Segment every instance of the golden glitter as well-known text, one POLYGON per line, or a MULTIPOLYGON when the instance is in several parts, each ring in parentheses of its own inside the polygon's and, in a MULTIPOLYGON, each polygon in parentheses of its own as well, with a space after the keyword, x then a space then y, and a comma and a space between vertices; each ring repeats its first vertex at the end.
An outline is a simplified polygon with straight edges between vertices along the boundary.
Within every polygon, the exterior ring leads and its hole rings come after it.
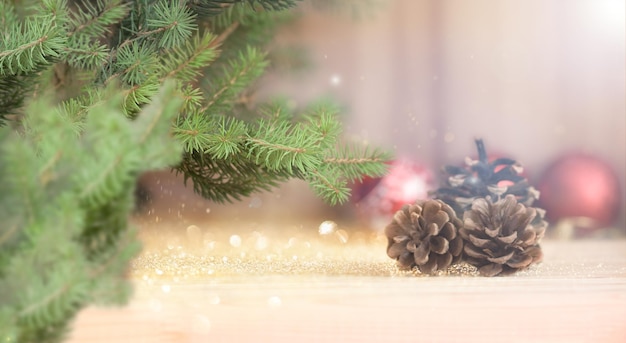
MULTIPOLYGON (((257 225, 239 225, 234 230, 225 229, 227 225, 212 224, 203 229, 198 227, 184 226, 178 231, 173 228, 157 228, 151 225, 139 234, 144 244, 144 251, 131 263, 131 276, 149 285, 156 281, 175 282, 213 278, 279 275, 342 275, 365 276, 422 276, 418 271, 399 271, 394 260, 387 257, 385 250, 387 242, 383 234, 379 232, 346 228, 337 230, 328 235, 319 235, 318 226, 278 227, 261 231, 257 225), (179 238, 187 236, 191 233, 195 237, 203 237, 202 244, 196 244, 190 240, 179 238)), ((476 275, 476 269, 466 264, 457 264, 440 273, 444 275, 476 275)))

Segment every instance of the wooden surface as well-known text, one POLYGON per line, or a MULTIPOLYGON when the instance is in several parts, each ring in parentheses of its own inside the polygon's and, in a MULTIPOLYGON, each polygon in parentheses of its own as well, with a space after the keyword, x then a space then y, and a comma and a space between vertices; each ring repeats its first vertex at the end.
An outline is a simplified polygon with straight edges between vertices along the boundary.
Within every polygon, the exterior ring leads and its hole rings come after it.
POLYGON ((488 278, 472 276, 446 276, 430 277, 406 275, 353 275, 309 273, 285 273, 210 275, 188 279, 173 277, 154 279, 146 275, 135 274, 136 293, 128 307, 117 309, 90 308, 83 311, 76 320, 70 342, 342 342, 626 342, 626 240, 582 241, 547 241, 543 243, 545 262, 532 269, 510 277, 488 278))

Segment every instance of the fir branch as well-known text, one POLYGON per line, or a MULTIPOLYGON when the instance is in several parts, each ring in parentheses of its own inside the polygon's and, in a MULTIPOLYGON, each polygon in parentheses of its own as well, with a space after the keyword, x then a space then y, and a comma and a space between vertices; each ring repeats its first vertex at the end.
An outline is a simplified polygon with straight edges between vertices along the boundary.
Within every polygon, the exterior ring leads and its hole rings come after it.
POLYGON ((247 133, 247 129, 244 123, 233 118, 222 117, 215 129, 215 134, 209 136, 208 143, 204 149, 204 153, 208 154, 215 159, 227 159, 242 152, 242 146, 247 133))
POLYGON ((347 183, 340 177, 338 171, 331 168, 322 168, 311 171, 308 179, 310 186, 319 197, 326 200, 329 204, 334 205, 344 203, 348 198, 351 190, 347 187, 347 183))
POLYGON ((246 4, 251 8, 257 8, 257 5, 266 10, 271 10, 276 11, 285 10, 294 7, 299 0, 189 0, 189 6, 196 12, 203 16, 209 17, 216 16, 222 13, 232 7, 239 4, 246 4))
POLYGON ((301 170, 311 170, 316 168, 321 162, 316 144, 319 140, 319 136, 311 132, 301 125, 293 125, 284 122, 271 124, 264 121, 260 121, 257 129, 249 134, 246 144, 248 152, 248 156, 254 157, 255 162, 263 165, 272 170, 277 170, 284 169, 291 174, 294 168, 301 170))
POLYGON ((196 114, 186 116, 180 120, 175 126, 173 130, 175 136, 183 145, 185 151, 190 153, 194 151, 204 151, 204 149, 210 145, 210 141, 208 132, 211 130, 213 123, 207 120, 202 116, 196 114))
POLYGON ((23 106, 25 97, 31 88, 32 76, 3 75, 0 75, 0 128, 10 115, 14 114, 23 106))
POLYGON ((375 177, 383 176, 386 171, 385 164, 391 157, 388 153, 378 150, 374 150, 370 152, 368 147, 363 147, 359 145, 349 145, 349 144, 337 149, 330 149, 328 154, 324 159, 324 164, 332 165, 339 169, 344 176, 349 180, 354 181, 360 181, 364 176, 375 177))
POLYGON ((218 55, 216 48, 215 37, 212 33, 206 33, 201 37, 197 35, 194 39, 186 42, 183 46, 174 48, 168 51, 164 56, 162 60, 162 74, 165 74, 164 78, 175 78, 184 82, 194 82, 202 75, 201 71, 211 63, 218 55))
POLYGON ((234 21, 227 27, 223 30, 215 40, 214 42, 214 46, 219 46, 234 32, 235 32, 240 25, 240 21, 234 21))
POLYGON ((23 23, 17 23, 9 28, 8 32, 1 36, 0 45, 0 75, 14 75, 28 73, 38 69, 41 65, 50 64, 60 56, 66 40, 59 32, 54 20, 50 17, 46 17, 40 18, 36 17, 34 18, 27 18, 23 23))
POLYGON ((106 46, 86 42, 76 47, 67 47, 63 48, 63 52, 68 56, 67 59, 68 64, 74 67, 84 69, 98 68, 106 62, 108 55, 108 50, 106 46))
POLYGON ((120 47, 117 51, 117 60, 115 65, 119 70, 118 72, 110 76, 104 83, 107 84, 113 79, 119 76, 122 81, 130 85, 140 85, 146 83, 149 78, 153 77, 155 66, 159 66, 159 60, 155 50, 150 47, 149 45, 137 43, 120 47))
POLYGON ((309 125, 307 127, 317 135, 318 139, 317 143, 321 149, 327 149, 332 148, 341 132, 341 125, 337 119, 338 109, 330 104, 320 104, 309 110, 310 114, 306 115, 305 118, 309 125))
POLYGON ((212 96, 205 106, 200 109, 200 113, 209 111, 216 114, 223 112, 232 107, 232 102, 243 89, 260 76, 267 65, 264 54, 253 48, 248 47, 245 52, 241 52, 236 60, 231 61, 230 65, 222 71, 224 75, 218 79, 216 84, 211 87, 212 96))
POLYGON ((283 171, 274 171, 270 172, 242 155, 233 156, 226 160, 213 160, 206 154, 195 151, 183 155, 183 161, 176 168, 177 173, 183 173, 185 185, 191 180, 195 192, 206 198, 220 203, 238 200, 253 193, 264 190, 269 190, 293 176, 283 171))
POLYGON ((125 114, 129 117, 133 117, 141 110, 141 106, 150 102, 158 91, 161 85, 159 81, 153 78, 141 84, 135 85, 129 88, 123 89, 120 93, 124 95, 123 109, 125 114))
POLYGON ((142 35, 157 34, 158 46, 162 48, 172 48, 178 46, 184 42, 187 38, 191 37, 193 31, 197 29, 195 21, 196 15, 187 8, 182 0, 177 1, 161 0, 152 6, 148 12, 146 21, 148 31, 142 35))
POLYGON ((180 91, 179 95, 183 100, 183 105, 180 113, 197 113, 197 111, 202 105, 204 98, 201 90, 190 85, 185 85, 180 91))
POLYGON ((127 4, 120 0, 98 0, 94 1, 86 0, 76 3, 76 10, 71 12, 69 22, 68 37, 77 36, 83 36, 92 38, 97 37, 104 38, 110 31, 111 26, 121 21, 128 13, 130 9, 127 4))
POLYGON ((268 122, 275 123, 282 121, 292 121, 294 117, 294 113, 285 99, 275 99, 270 102, 262 104, 258 107, 257 111, 257 115, 261 118, 267 120, 268 122))

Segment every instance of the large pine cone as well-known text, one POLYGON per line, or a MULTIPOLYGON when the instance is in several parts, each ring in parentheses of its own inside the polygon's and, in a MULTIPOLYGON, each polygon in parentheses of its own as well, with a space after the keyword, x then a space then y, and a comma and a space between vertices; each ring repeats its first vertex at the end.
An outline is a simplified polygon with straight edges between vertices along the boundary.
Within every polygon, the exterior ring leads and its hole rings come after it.
POLYGON ((479 160, 466 159, 466 167, 450 166, 444 166, 442 184, 437 190, 430 193, 433 198, 442 200, 453 208, 459 217, 462 217, 465 211, 470 209, 475 199, 490 196, 495 199, 511 194, 516 196, 517 200, 527 206, 531 206, 534 201, 539 198, 539 193, 534 187, 530 186, 526 178, 521 175, 523 168, 517 161, 507 158, 499 158, 490 162, 482 140, 478 139, 475 141, 478 152, 479 160))
POLYGON ((393 221, 386 227, 385 232, 388 239, 387 253, 389 257, 397 260, 400 268, 409 269, 416 267, 423 273, 432 273, 438 270, 443 270, 460 259, 464 242, 458 234, 458 229, 462 226, 462 222, 455 214, 452 208, 440 200, 424 200, 411 205, 406 205, 394 215, 393 221))
POLYGON ((464 226, 458 231, 464 242, 464 260, 477 267, 481 275, 487 276, 506 275, 525 268, 534 263, 540 262, 542 258, 542 253, 539 243, 545 232, 547 224, 543 219, 543 210, 538 209, 519 203, 514 195, 508 195, 495 203, 488 197, 474 200, 471 209, 464 213, 464 226))

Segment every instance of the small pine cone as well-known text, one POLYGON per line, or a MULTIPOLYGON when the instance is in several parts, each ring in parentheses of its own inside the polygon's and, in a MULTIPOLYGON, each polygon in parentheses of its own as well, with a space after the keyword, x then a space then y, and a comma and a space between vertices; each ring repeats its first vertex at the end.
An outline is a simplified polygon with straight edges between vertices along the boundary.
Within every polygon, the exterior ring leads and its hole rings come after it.
POLYGON ((543 210, 526 206, 518 201, 514 195, 508 195, 504 198, 493 203, 490 197, 475 199, 470 210, 464 212, 464 226, 458 231, 464 242, 464 260, 477 267, 481 275, 486 276, 506 275, 528 267, 534 263, 540 262, 542 258, 542 253, 539 243, 545 232, 547 224, 543 219, 543 210))
POLYGON ((438 270, 444 270, 453 263, 459 260, 463 249, 463 241, 458 234, 458 230, 462 225, 462 221, 456 217, 454 210, 448 205, 439 200, 424 200, 411 205, 406 205, 394 215, 393 221, 385 229, 385 233, 388 239, 387 253, 389 257, 397 260, 400 268, 409 269, 416 267, 423 273, 432 273, 438 270))

